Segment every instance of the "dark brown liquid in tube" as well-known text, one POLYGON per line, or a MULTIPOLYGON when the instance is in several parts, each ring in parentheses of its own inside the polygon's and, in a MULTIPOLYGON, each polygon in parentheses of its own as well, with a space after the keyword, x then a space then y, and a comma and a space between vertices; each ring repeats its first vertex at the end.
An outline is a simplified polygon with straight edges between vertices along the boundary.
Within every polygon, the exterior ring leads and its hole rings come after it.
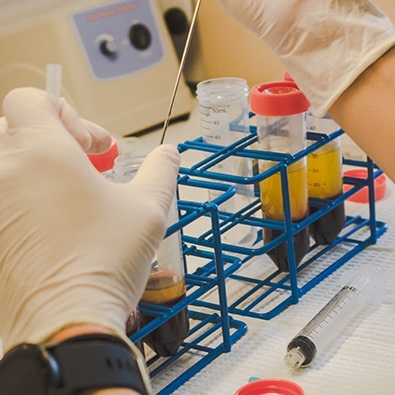
MULTIPOLYGON (((187 336, 189 331, 189 326, 188 309, 185 308, 168 320, 144 338, 144 342, 161 357, 169 357, 175 355, 178 351, 181 344, 187 336)), ((176 279, 168 273, 158 272, 151 275, 141 301, 145 302, 168 307, 172 307, 185 298, 186 294, 185 285, 185 281, 176 279)), ((141 314, 143 326, 149 323, 156 318, 143 314, 141 314)))
MULTIPOLYGON (((310 246, 309 239, 309 231, 306 227, 299 232, 293 236, 293 240, 295 255, 296 266, 298 266, 304 257, 309 251, 310 246)), ((287 244, 285 241, 279 245, 268 252, 267 254, 280 270, 284 272, 289 272, 289 256, 288 251, 287 244)), ((270 229, 264 229, 264 238, 266 244, 273 240, 280 235, 284 232, 278 230, 270 229)))
MULTIPOLYGON (((345 225, 346 219, 344 202, 334 208, 329 212, 310 225, 310 233, 312 237, 318 245, 327 245, 332 243, 337 237, 345 225)), ((315 207, 310 207, 310 213, 313 213, 318 209, 315 207)))

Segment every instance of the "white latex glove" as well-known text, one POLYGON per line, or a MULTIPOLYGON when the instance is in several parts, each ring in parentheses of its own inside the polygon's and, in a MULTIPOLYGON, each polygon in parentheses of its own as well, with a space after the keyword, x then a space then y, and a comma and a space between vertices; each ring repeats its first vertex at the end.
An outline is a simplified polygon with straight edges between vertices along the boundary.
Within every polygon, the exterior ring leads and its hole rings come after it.
MULTIPOLYGON (((160 146, 147 156, 136 177, 128 184, 116 184, 107 180, 95 170, 80 147, 67 128, 80 122, 73 111, 64 123, 44 92, 33 88, 20 88, 8 94, 3 105, 8 125, 0 146, 0 333, 6 350, 23 341, 42 342, 59 330, 77 323, 89 323, 101 325, 124 337, 127 317, 141 298, 148 276, 152 257, 165 233, 166 215, 174 195, 179 164, 179 155, 175 147, 168 145, 160 146)), ((81 142, 84 132, 74 133, 81 142)), ((66 106, 63 101, 62 113, 66 106)))
MULTIPOLYGON (((86 153, 95 154, 106 151, 111 145, 111 134, 98 125, 93 123, 92 122, 78 117, 75 111, 64 98, 60 98, 59 109, 59 115, 64 125, 69 132, 78 142, 86 153)), ((0 142, 7 128, 7 121, 5 117, 0 117, 0 142)))
POLYGON ((362 72, 395 44, 395 28, 390 19, 368 0, 217 0, 238 20, 257 34, 281 59, 297 84, 310 101, 314 115, 323 116, 334 102, 362 72))

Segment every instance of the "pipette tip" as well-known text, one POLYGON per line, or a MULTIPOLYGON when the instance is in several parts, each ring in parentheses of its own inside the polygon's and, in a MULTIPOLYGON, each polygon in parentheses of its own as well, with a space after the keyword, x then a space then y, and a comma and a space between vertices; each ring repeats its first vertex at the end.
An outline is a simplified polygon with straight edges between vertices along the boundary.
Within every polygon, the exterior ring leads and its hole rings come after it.
POLYGON ((57 109, 59 109, 60 105, 61 90, 62 80, 62 65, 58 64, 48 64, 46 67, 46 92, 48 96, 54 103, 57 109))

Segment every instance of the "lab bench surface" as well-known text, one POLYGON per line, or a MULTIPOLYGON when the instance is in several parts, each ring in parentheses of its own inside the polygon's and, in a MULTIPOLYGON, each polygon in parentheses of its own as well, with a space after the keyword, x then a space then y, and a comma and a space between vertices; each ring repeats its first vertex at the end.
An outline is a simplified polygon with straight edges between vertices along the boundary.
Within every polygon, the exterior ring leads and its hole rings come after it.
MULTIPOLYGON (((387 232, 380 237, 376 245, 370 246, 301 298, 300 302, 287 308, 283 313, 268 321, 242 318, 248 323, 248 333, 233 346, 230 354, 223 354, 210 365, 179 389, 175 394, 234 394, 237 389, 246 383, 251 376, 263 378, 275 377, 289 379, 299 384, 304 390, 306 395, 321 395, 376 394, 389 395, 394 393, 394 379, 392 361, 395 349, 395 186, 388 181, 387 194, 383 199, 377 202, 377 218, 386 221, 388 228, 387 232), (371 305, 366 307, 313 362, 311 366, 291 372, 285 365, 283 361, 288 343, 307 323, 340 289, 340 277, 348 269, 357 268, 366 263, 372 263, 378 265, 384 273, 386 284, 386 292, 384 302, 377 306, 371 305)), ((366 214, 366 204, 346 203, 346 210, 366 214)))
MULTIPOLYGON (((173 393, 179 395, 209 394, 224 395, 232 395, 253 376, 261 378, 284 378, 298 383, 304 390, 306 395, 331 395, 366 394, 389 395, 394 393, 395 382, 392 363, 395 350, 395 185, 387 179, 387 193, 376 205, 376 219, 386 222, 388 229, 378 240, 377 244, 369 247, 353 258, 301 298, 298 304, 292 305, 270 321, 232 315, 248 324, 248 331, 232 348, 231 352, 221 355, 173 393), (307 323, 340 289, 340 279, 345 270, 357 268, 366 263, 372 263, 378 265, 384 273, 386 284, 386 292, 384 302, 377 306, 369 305, 357 316, 350 323, 325 350, 321 352, 309 367, 291 371, 285 365, 283 360, 288 343, 307 323)), ((166 142, 176 144, 199 136, 198 111, 196 107, 188 121, 170 126, 166 142)), ((146 154, 159 143, 160 130, 142 137, 126 139, 120 142, 123 151, 133 151, 139 155, 146 154)), ((368 205, 346 202, 346 214, 368 215, 368 205)), ((192 163, 197 158, 186 158, 192 163)), ((231 286, 228 291, 231 296, 232 290, 231 286)), ((173 372, 168 372, 170 380, 173 372)))

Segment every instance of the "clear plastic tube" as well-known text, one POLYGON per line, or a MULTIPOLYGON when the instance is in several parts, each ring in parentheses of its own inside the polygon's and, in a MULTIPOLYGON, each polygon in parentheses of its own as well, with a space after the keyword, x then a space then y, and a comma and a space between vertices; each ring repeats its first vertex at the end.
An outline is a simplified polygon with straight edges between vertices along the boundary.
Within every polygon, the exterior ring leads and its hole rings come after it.
MULTIPOLYGON (((256 85, 251 90, 251 109, 256 115, 257 132, 260 148, 264 151, 280 154, 296 154, 305 148, 306 141, 305 118, 309 103, 303 94, 293 82, 280 81, 256 85)), ((292 221, 299 222, 306 218, 308 214, 307 167, 306 158, 305 157, 287 166, 287 172, 289 195, 285 196, 283 192, 283 180, 279 171, 260 182, 260 192, 263 216, 269 219, 282 221, 286 219, 284 209, 284 200, 289 199, 292 221)), ((296 266, 298 265, 309 251, 310 247, 309 238, 309 231, 306 227, 293 236, 296 266)), ((290 270, 289 252, 287 243, 285 241, 276 247, 268 251, 268 255, 280 270, 286 272, 290 270)), ((264 244, 270 243, 283 233, 282 229, 264 228, 264 244)), ((259 171, 263 172, 271 168, 280 161, 276 160, 259 160, 259 171)))
MULTIPOLYGON (((186 297, 186 288, 183 257, 181 243, 181 236, 180 232, 175 232, 167 237, 161 242, 156 255, 152 263, 151 271, 146 288, 142 297, 143 302, 169 307, 173 306, 186 297)), ((189 324, 188 309, 184 308, 144 338, 144 342, 160 356, 165 357, 169 357, 176 354, 183 340, 187 337, 189 330, 189 324)), ((137 173, 142 163, 144 157, 136 157, 132 155, 124 154, 115 159, 114 170, 115 182, 126 182, 132 179, 137 173)), ((174 198, 168 214, 166 226, 170 227, 179 221, 178 211, 176 198, 174 198)), ((142 321, 142 325, 146 325, 155 318, 147 314, 141 314, 142 321)))
POLYGON ((48 96, 54 103, 57 109, 59 109, 60 105, 61 88, 62 74, 62 65, 58 64, 48 64, 46 67, 46 92, 48 96))
POLYGON ((381 303, 384 297, 385 290, 383 274, 378 266, 370 264, 365 264, 358 270, 350 270, 345 273, 342 278, 342 288, 296 336, 292 339, 287 348, 287 353, 284 359, 285 364, 291 369, 295 369, 310 365, 313 361, 332 341, 349 322, 369 303, 381 303))
MULTIPOLYGON (((205 143, 225 147, 250 134, 249 123, 249 106, 248 102, 249 90, 246 80, 239 78, 215 78, 200 82, 197 86, 197 98, 199 103, 202 139, 205 143)), ((212 166, 209 171, 221 174, 230 174, 243 177, 249 177, 253 176, 252 161, 246 158, 231 156, 212 166)), ((254 192, 253 185, 236 184, 236 196, 220 205, 220 210, 225 212, 234 213, 251 203, 254 198, 254 192)), ((256 230, 247 226, 237 226, 222 234, 222 241, 228 244, 252 246, 256 239, 256 230)), ((223 192, 209 190, 209 199, 213 200, 223 192)), ((205 153, 208 158, 212 153, 205 153)))
MULTIPOLYGON (((308 193, 309 197, 321 199, 332 199, 336 198, 342 193, 343 189, 342 157, 340 136, 337 138, 328 142, 323 146, 309 154, 307 158, 307 169, 308 193)), ((310 233, 314 240, 320 245, 326 245, 333 242, 344 227, 346 220, 344 201, 335 207, 328 213, 321 217, 310 226, 310 233)), ((328 115, 322 118, 317 118, 309 113, 306 121, 307 131, 316 133, 331 134, 340 128, 328 115)), ((318 208, 312 204, 310 207, 310 214, 314 213, 318 208)))

